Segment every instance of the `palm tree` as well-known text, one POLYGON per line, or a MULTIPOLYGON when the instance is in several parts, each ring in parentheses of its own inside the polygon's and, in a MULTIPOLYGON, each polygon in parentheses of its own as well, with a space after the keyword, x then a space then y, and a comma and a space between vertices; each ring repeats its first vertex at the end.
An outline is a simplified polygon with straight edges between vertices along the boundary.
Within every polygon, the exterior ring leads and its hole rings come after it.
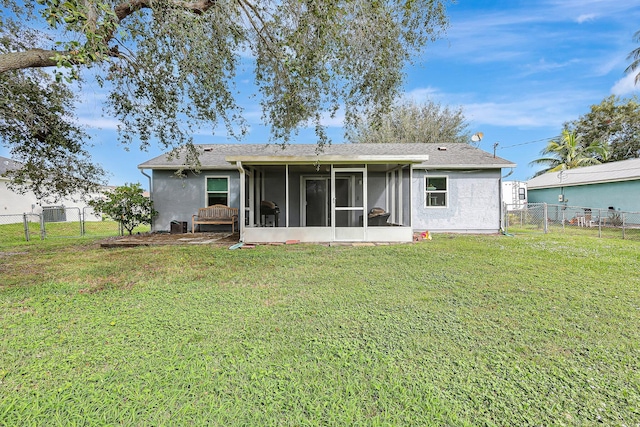
POLYGON ((595 141, 588 145, 581 144, 580 138, 573 133, 564 128, 560 140, 551 140, 546 147, 542 150, 541 154, 546 156, 530 162, 530 165, 545 165, 547 168, 538 172, 533 176, 537 176, 545 173, 599 164, 602 162, 598 159, 606 160, 609 155, 608 147, 599 141, 595 141))
MULTIPOLYGON (((626 68, 625 72, 630 73, 640 69, 640 46, 631 52, 626 59, 632 60, 631 64, 626 68)), ((637 31, 633 37, 633 41, 640 43, 640 31, 637 31)), ((640 72, 638 72, 635 77, 635 84, 638 84, 640 81, 640 72)))

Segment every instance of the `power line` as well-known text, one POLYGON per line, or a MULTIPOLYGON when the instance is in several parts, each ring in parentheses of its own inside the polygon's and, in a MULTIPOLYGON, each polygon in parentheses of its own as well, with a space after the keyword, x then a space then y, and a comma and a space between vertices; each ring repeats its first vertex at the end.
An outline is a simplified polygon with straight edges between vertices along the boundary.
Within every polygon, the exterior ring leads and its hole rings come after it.
POLYGON ((514 145, 500 147, 500 149, 504 149, 509 148, 536 143, 543 141, 548 141, 559 137, 559 135, 551 137, 545 138, 524 142, 523 143, 513 144, 514 145))

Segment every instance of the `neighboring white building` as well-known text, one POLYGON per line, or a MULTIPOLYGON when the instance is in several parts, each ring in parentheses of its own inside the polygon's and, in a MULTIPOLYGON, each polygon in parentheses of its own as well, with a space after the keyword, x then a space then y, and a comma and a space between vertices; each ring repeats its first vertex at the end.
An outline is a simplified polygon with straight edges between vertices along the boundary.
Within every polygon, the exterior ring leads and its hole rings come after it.
POLYGON ((522 209, 526 207, 528 202, 527 187, 527 183, 522 181, 502 181, 502 198, 508 209, 522 209))
POLYGON ((101 216, 94 213, 87 203, 81 200, 79 196, 75 200, 69 199, 62 200, 55 203, 51 203, 38 199, 33 192, 27 192, 24 194, 20 194, 9 189, 10 179, 3 176, 5 172, 21 167, 20 163, 8 158, 0 156, 0 215, 6 215, 0 223, 22 222, 20 215, 25 214, 29 214, 42 215, 44 210, 46 216, 52 220, 63 221, 79 221, 82 214, 85 216, 85 221, 98 221, 102 220, 101 216), (67 214, 64 213, 65 208, 69 208, 67 214))

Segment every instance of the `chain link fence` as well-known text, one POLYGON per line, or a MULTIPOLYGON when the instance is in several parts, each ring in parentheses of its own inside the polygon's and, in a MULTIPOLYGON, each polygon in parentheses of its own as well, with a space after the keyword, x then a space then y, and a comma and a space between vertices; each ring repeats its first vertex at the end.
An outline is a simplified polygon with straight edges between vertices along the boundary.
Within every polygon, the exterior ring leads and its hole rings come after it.
POLYGON ((529 204, 520 209, 512 209, 505 205, 505 231, 509 233, 537 232, 542 233, 569 233, 593 235, 600 237, 620 238, 640 241, 640 212, 626 212, 618 210, 548 204, 543 203, 539 204, 529 204))
POLYGON ((87 235, 94 236, 116 236, 124 234, 120 224, 114 220, 105 219, 88 207, 83 208, 58 206, 48 206, 43 208, 41 213, 6 214, 0 215, 0 240, 24 240, 28 241, 36 239, 55 238, 75 238, 87 235))

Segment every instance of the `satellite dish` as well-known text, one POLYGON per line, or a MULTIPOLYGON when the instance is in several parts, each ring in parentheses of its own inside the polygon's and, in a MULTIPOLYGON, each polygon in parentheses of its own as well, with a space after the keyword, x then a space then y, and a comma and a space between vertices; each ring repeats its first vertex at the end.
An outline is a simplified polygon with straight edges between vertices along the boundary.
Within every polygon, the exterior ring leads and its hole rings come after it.
POLYGON ((481 141, 483 137, 483 133, 481 132, 476 132, 471 138, 471 139, 473 142, 477 142, 481 141))

